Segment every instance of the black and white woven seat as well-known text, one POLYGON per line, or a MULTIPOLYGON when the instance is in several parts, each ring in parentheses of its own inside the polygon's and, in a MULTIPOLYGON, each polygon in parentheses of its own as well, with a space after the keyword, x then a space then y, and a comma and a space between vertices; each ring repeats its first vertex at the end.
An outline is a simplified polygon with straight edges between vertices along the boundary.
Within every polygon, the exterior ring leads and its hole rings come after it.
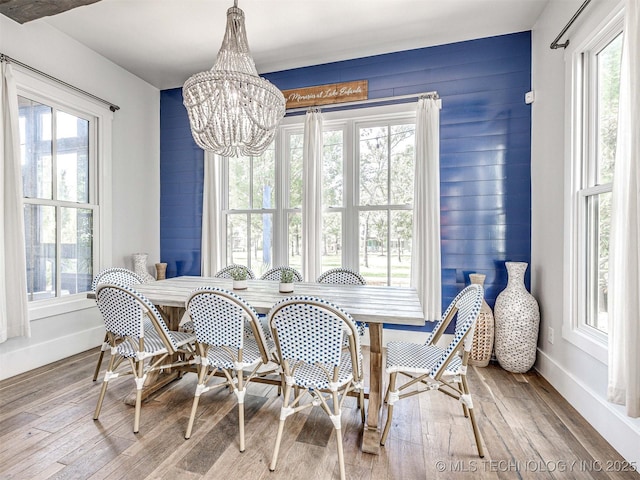
MULTIPOLYGON (((339 267, 322 273, 317 279, 317 283, 349 285, 366 285, 366 280, 358 273, 350 269, 339 267)), ((356 322, 359 335, 362 336, 365 334, 366 323, 360 322, 356 322)))
POLYGON ((294 268, 287 266, 278 266, 280 267, 275 267, 269 270, 262 275, 259 279, 266 280, 273 280, 280 281, 282 272, 287 270, 293 274, 293 282, 302 282, 303 280, 302 274, 294 268))
POLYGON ((96 296, 98 307, 104 319, 111 355, 109 365, 105 374, 93 420, 98 420, 104 398, 110 381, 123 375, 133 375, 136 387, 136 400, 133 432, 137 433, 139 429, 142 387, 149 373, 190 364, 194 362, 193 335, 189 333, 170 331, 155 306, 143 295, 126 285, 110 283, 99 283, 96 288, 96 296), (118 370, 124 360, 128 362, 130 369, 118 370))
POLYGON ((232 292, 219 288, 204 286, 193 291, 187 301, 187 311, 191 317, 196 338, 196 349, 200 360, 198 378, 193 404, 185 438, 190 438, 200 397, 203 393, 225 387, 229 387, 237 397, 239 415, 239 442, 240 452, 245 450, 244 431, 244 400, 247 384, 258 376, 279 371, 279 366, 272 362, 268 352, 273 350, 273 343, 266 340, 256 312, 248 303, 232 292), (217 373, 221 373, 225 381, 213 382, 217 373), (244 335, 247 328, 251 329, 251 335, 244 335))
POLYGON ((362 356, 360 342, 355 323, 349 314, 337 306, 317 298, 298 296, 284 299, 273 306, 268 315, 269 325, 276 343, 278 357, 284 376, 284 392, 279 425, 270 470, 275 471, 286 418, 302 410, 318 405, 329 415, 335 429, 341 478, 345 478, 345 471, 341 429, 341 413, 344 400, 349 392, 358 392, 359 407, 364 411, 364 394, 362 383, 362 356), (346 334, 349 340, 348 351, 343 348, 343 338, 346 334))
POLYGON ((470 419, 479 456, 484 457, 481 435, 476 422, 466 376, 468 361, 472 345, 473 331, 483 301, 483 290, 480 285, 472 284, 461 291, 453 300, 425 344, 419 344, 400 342, 390 342, 387 346, 387 355, 386 370, 390 377, 386 398, 388 405, 388 414, 380 444, 385 444, 391 426, 394 406, 397 401, 416 394, 435 391, 439 391, 461 402, 464 415, 470 419), (456 321, 453 338, 446 348, 441 348, 436 344, 454 317, 456 321), (409 378, 408 382, 397 386, 398 374, 409 378))
MULTIPOLYGON (((117 267, 112 267, 100 271, 94 278, 91 287, 92 292, 95 292, 97 285, 101 283, 111 283, 129 286, 133 286, 144 283, 143 279, 134 272, 125 268, 117 267)), ((110 349, 110 347, 107 334, 105 332, 105 337, 102 344, 96 367, 94 372, 93 381, 97 380, 104 356, 104 352, 110 349)), ((152 324, 148 319, 144 319, 147 323, 145 328, 148 330, 152 329, 152 324)))

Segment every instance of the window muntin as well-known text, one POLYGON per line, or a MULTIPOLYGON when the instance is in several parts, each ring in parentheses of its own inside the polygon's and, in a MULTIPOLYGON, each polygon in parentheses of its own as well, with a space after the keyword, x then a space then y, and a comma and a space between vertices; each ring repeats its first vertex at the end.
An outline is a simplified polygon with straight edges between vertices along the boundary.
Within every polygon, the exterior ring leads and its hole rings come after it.
POLYGON ((29 302, 66 296, 89 291, 93 275, 96 255, 93 237, 94 225, 95 196, 91 187, 95 181, 92 177, 95 173, 95 150, 90 146, 95 140, 94 130, 95 118, 82 116, 45 102, 19 96, 19 127, 24 201, 25 241, 27 268, 27 285, 29 302))

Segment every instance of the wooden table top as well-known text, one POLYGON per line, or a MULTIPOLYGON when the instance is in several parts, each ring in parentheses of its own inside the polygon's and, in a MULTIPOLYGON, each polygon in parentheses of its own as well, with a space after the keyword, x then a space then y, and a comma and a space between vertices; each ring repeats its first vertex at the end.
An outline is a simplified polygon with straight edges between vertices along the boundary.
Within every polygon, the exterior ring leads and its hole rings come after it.
POLYGON ((282 293, 278 291, 279 282, 266 280, 247 280, 248 288, 244 290, 232 290, 232 279, 190 276, 182 276, 134 286, 134 288, 145 296, 153 303, 158 305, 183 308, 190 293, 195 289, 202 286, 209 286, 223 288, 234 291, 237 295, 243 298, 260 313, 267 313, 276 302, 283 298, 296 295, 319 297, 340 306, 356 320, 365 322, 423 326, 425 322, 420 301, 415 289, 403 287, 360 285, 341 285, 299 282, 294 284, 294 293, 282 293))

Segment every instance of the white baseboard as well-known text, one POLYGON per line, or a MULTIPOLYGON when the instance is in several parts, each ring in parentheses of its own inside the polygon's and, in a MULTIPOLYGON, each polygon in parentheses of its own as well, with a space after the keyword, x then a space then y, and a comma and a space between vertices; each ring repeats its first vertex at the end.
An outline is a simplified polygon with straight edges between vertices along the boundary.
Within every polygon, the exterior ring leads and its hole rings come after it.
POLYGON ((6 352, 0 353, 0 380, 5 379, 85 351, 100 345, 104 337, 104 326, 98 326, 62 337, 58 337, 46 342, 27 346, 6 352))
POLYGON ((535 368, 605 439, 627 461, 640 467, 640 423, 624 414, 619 406, 609 403, 572 374, 568 372, 544 352, 539 350, 535 368))

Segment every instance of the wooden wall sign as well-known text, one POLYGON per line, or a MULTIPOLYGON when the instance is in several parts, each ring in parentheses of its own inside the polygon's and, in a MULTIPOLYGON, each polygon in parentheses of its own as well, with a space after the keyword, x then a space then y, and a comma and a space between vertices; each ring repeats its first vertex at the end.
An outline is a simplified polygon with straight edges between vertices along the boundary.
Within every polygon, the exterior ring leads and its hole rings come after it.
POLYGON ((296 89, 284 90, 282 92, 286 100, 286 109, 313 106, 332 104, 363 100, 368 98, 368 80, 355 81, 300 88, 296 89))

